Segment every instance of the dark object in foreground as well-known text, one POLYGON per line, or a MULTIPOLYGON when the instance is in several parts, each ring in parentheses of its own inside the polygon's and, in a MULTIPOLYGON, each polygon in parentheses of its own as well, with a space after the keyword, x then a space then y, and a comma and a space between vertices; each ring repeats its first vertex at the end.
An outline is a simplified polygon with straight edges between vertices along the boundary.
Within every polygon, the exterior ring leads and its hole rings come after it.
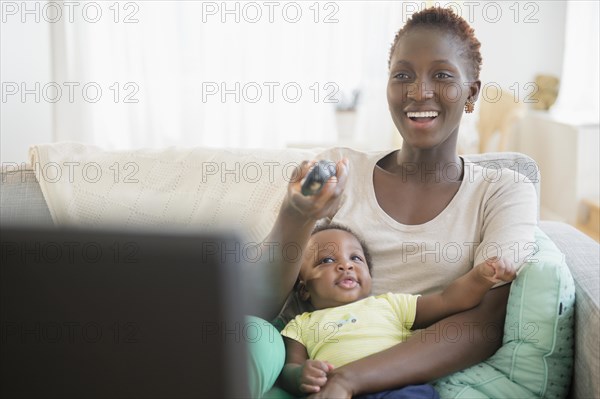
POLYGON ((235 250, 242 244, 235 235, 223 233, 164 232, 78 229, 72 228, 56 229, 2 226, 0 244, 0 379, 0 398, 103 398, 116 397, 139 398, 187 398, 248 397, 245 366, 246 340, 242 337, 248 329, 244 322, 240 289, 242 261, 235 250))

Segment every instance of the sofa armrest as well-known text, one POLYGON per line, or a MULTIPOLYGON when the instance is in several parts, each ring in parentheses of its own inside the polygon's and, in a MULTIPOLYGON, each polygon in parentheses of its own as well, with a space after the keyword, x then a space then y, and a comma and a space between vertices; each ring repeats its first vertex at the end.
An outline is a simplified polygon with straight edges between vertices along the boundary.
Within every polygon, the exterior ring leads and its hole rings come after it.
POLYGON ((575 351, 573 380, 570 397, 575 398, 600 398, 600 298, 600 246, 595 241, 569 225, 560 222, 540 221, 540 227, 553 241, 564 254, 575 283, 576 295, 575 318, 575 351))
POLYGON ((0 219, 1 223, 18 224, 53 225, 49 209, 44 198, 39 184, 32 169, 22 167, 14 170, 2 170, 0 177, 0 219))

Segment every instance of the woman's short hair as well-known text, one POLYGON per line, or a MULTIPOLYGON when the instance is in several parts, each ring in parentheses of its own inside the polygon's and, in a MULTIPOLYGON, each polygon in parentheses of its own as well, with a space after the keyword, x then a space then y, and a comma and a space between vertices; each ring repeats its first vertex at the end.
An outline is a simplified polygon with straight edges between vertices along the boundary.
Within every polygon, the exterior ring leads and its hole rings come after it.
POLYGON ((437 28, 449 33, 461 40, 465 48, 464 54, 470 61, 470 68, 471 78, 478 81, 481 68, 482 58, 480 51, 481 44, 475 36, 473 28, 461 17, 453 12, 451 8, 431 7, 414 14, 396 34, 390 50, 388 62, 388 69, 391 65, 391 59, 399 39, 409 31, 415 28, 421 27, 430 28, 437 28))

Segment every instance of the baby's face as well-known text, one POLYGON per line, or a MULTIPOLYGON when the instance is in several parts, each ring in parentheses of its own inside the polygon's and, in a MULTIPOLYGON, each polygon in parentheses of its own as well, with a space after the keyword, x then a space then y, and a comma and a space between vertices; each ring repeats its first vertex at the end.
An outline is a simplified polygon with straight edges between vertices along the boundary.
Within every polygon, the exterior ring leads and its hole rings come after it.
POLYGON ((304 284, 307 292, 303 299, 309 299, 316 309, 320 309, 339 306, 357 301, 368 296, 371 291, 371 277, 361 244, 352 234, 342 230, 331 229, 322 231, 313 235, 309 241, 307 249, 303 255, 302 267, 300 273, 300 279, 304 284))

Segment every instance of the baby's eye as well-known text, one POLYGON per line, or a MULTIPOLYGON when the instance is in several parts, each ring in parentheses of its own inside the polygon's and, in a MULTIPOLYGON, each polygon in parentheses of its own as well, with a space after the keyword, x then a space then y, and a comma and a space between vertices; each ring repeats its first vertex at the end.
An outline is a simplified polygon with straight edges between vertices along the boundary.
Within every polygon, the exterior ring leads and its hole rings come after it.
POLYGON ((324 257, 326 258, 322 258, 319 262, 319 264, 328 263, 333 263, 335 260, 331 257, 324 257))
POLYGON ((355 255, 350 258, 354 261, 356 261, 363 262, 363 261, 362 257, 358 256, 359 255, 355 255))

